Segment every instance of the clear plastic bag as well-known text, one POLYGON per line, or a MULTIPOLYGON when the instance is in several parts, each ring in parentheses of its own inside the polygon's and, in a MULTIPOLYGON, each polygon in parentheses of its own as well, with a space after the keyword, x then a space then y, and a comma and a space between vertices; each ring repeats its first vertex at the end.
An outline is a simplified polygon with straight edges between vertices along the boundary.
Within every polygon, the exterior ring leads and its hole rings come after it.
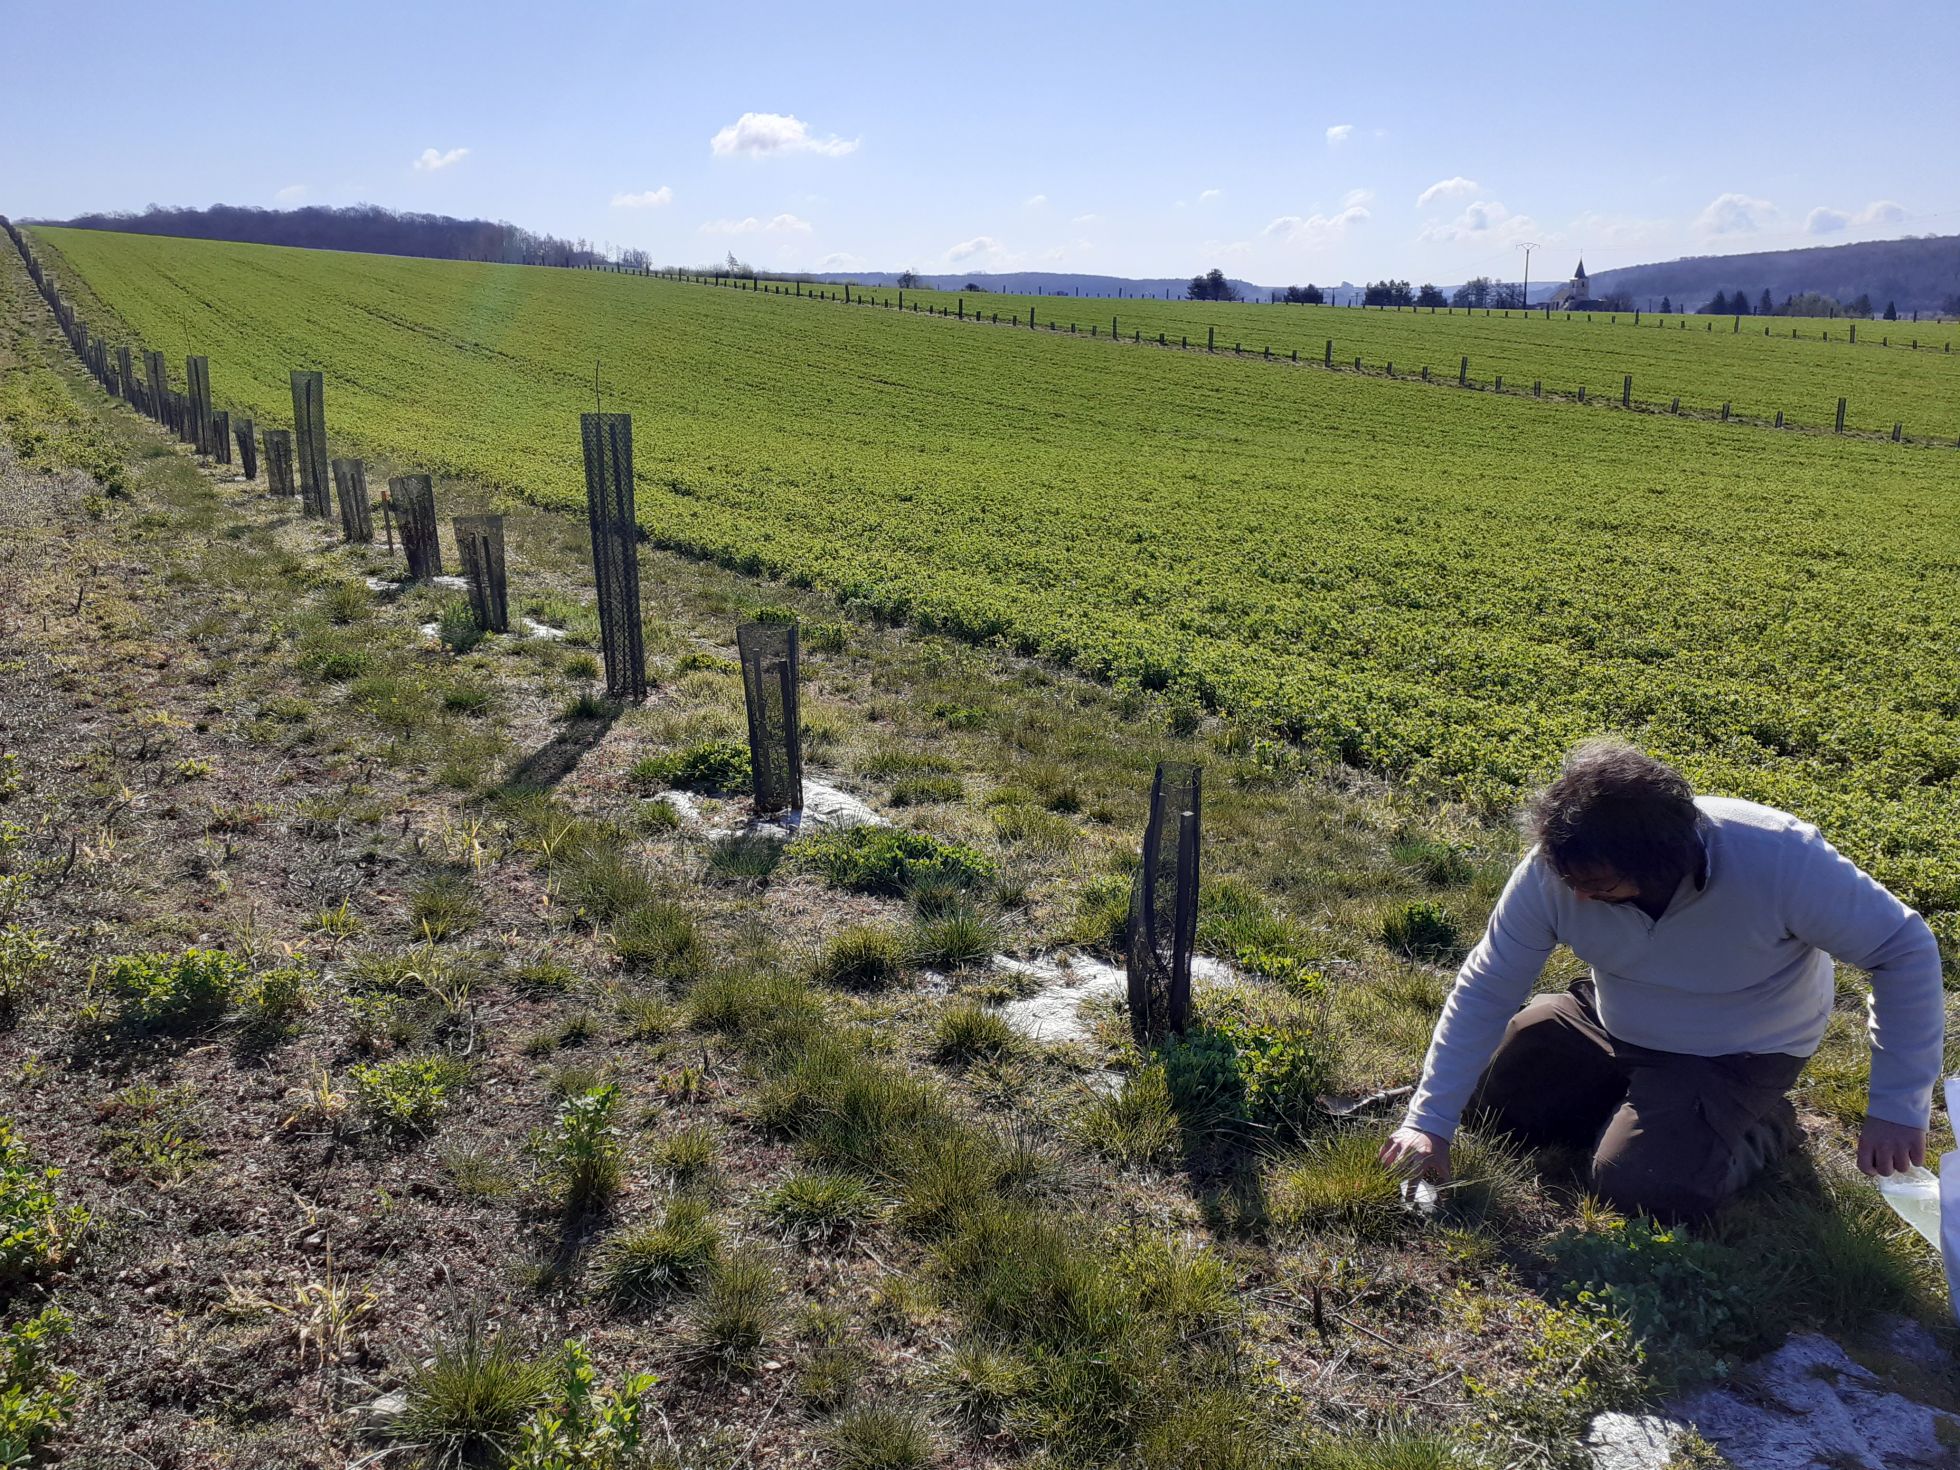
MULTIPOLYGON (((1949 1289, 1950 1306, 1960 1320, 1960 1148, 1941 1156, 1938 1175, 1919 1167, 1878 1181, 1879 1192, 1896 1214, 1940 1252, 1949 1289)), ((1960 1076, 1945 1081, 1949 1118, 1960 1118, 1960 1076)))

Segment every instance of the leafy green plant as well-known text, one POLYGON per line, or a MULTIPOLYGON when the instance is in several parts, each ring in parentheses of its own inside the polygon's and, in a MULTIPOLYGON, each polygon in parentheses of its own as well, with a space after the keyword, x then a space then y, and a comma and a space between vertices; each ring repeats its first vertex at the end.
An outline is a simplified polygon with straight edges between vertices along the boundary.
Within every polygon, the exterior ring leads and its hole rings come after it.
POLYGON ((0 1295, 8 1294, 25 1284, 41 1280, 71 1258, 77 1238, 89 1223, 89 1212, 78 1206, 63 1206, 54 1188, 62 1175, 59 1169, 35 1167, 9 1121, 0 1118, 0 1295))
POLYGON ((189 1177, 208 1155, 195 1112, 195 1095, 189 1084, 166 1088, 139 1082, 115 1093, 97 1108, 112 1173, 123 1179, 140 1177, 158 1185, 175 1185, 189 1177))
POLYGON ((55 949, 38 931, 22 925, 9 924, 0 927, 0 1025, 9 1022, 17 1015, 25 999, 36 991, 52 969, 55 949))
POLYGON ((980 887, 993 877, 994 863, 974 849, 891 827, 868 825, 804 837, 791 844, 788 856, 797 865, 818 873, 836 886, 880 894, 901 895, 918 885, 938 880, 966 890, 980 887))
POLYGON ((119 1025, 131 1031, 179 1034, 216 1022, 247 975, 244 965, 235 957, 222 951, 191 948, 180 954, 148 953, 114 956, 99 973, 103 988, 116 1010, 119 1025))
POLYGON ((56 1306, 46 1306, 35 1315, 0 1330, 0 1467, 26 1467, 41 1463, 40 1452, 68 1423, 78 1399, 78 1380, 75 1374, 51 1366, 60 1343, 71 1331, 70 1319, 56 1306))
POLYGON ((621 1231, 608 1238, 597 1250, 596 1267, 604 1294, 616 1302, 643 1304, 656 1302, 676 1289, 690 1285, 719 1257, 721 1236, 713 1225, 706 1201, 684 1196, 670 1201, 661 1220, 621 1231))
POLYGON ((566 1210, 576 1212, 597 1208, 612 1200, 621 1182, 623 1150, 613 1116, 618 1100, 618 1086, 608 1082, 564 1099, 554 1125, 535 1141, 535 1148, 554 1196, 566 1210))
POLYGON ((652 1374, 633 1374, 612 1386, 600 1385, 587 1350, 580 1342, 567 1341, 557 1367, 549 1404, 535 1409, 519 1430, 517 1446, 508 1463, 510 1470, 632 1470, 645 1464, 641 1451, 647 1427, 647 1401, 659 1380, 652 1374))
POLYGON ((264 1050, 297 1036, 302 1018, 314 1009, 316 977, 306 966, 283 966, 254 975, 238 994, 238 1023, 241 1037, 249 1048, 264 1050))
POLYGON ((747 789, 751 782, 749 750, 744 742, 731 740, 708 740, 666 755, 646 757, 636 763, 631 772, 632 779, 644 786, 681 788, 709 793, 738 792, 747 789))
POLYGON ((1776 1293, 1734 1248, 1714 1241, 1697 1239, 1640 1219, 1613 1221, 1596 1230, 1564 1233, 1552 1241, 1547 1252, 1556 1271, 1565 1278, 1561 1296, 1580 1308, 1596 1308, 1623 1320, 1655 1370, 1677 1385, 1726 1376, 1731 1364, 1767 1346, 1768 1309, 1776 1293))
POLYGON ((447 1056, 431 1055, 375 1064, 356 1065, 348 1071, 358 1103, 377 1128, 396 1134, 420 1134, 432 1131, 471 1076, 469 1064, 447 1056))

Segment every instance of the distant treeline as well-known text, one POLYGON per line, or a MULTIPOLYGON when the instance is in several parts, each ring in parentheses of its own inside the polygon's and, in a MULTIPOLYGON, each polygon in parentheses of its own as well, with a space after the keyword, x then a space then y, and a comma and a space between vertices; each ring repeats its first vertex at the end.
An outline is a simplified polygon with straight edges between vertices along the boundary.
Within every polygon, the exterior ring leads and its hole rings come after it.
MULTIPOLYGON (((341 207, 309 206, 288 210, 222 205, 205 208, 166 208, 153 205, 140 213, 89 213, 65 221, 43 220, 36 223, 109 231, 417 257, 556 266, 587 266, 608 259, 589 242, 536 233, 508 223, 397 211, 367 204, 341 207)), ((627 251, 610 262, 635 269, 651 264, 643 252, 627 251)))

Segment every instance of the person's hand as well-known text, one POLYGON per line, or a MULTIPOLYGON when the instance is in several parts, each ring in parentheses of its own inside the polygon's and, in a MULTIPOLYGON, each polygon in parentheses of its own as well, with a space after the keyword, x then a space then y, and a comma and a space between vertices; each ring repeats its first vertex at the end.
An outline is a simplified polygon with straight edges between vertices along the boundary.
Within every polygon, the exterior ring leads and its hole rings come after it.
POLYGON ((1926 1152, 1926 1130, 1867 1115, 1860 1133, 1857 1152, 1857 1165, 1867 1176, 1887 1176, 1924 1163, 1926 1152))
POLYGON ((1380 1162, 1412 1178, 1427 1179, 1440 1184, 1451 1178, 1450 1144, 1448 1140, 1406 1124, 1394 1132, 1377 1155, 1380 1162))

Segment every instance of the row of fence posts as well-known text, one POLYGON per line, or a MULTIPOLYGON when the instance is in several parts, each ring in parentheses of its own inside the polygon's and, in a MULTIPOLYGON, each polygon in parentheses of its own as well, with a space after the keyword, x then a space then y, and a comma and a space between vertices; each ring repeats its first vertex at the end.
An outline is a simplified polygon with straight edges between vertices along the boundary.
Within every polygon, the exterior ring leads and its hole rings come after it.
MULTIPOLYGON (((1126 976, 1133 1031, 1147 1045, 1184 1031, 1189 1023, 1199 880, 1201 768, 1185 762, 1157 766, 1127 922, 1126 976)), ((630 414, 601 412, 581 415, 589 520, 608 697, 636 703, 647 698, 630 414)), ((799 629, 794 622, 765 621, 739 625, 736 636, 747 713, 754 805, 760 815, 800 814, 805 804, 801 741, 799 629)), ((107 391, 170 426, 207 458, 229 463, 226 415, 212 407, 208 359, 189 358, 186 393, 170 394, 161 353, 144 351, 148 385, 135 382, 130 349, 118 348, 112 361, 105 343, 89 334, 9 221, 1 220, 81 360, 107 391)), ((345 543, 372 544, 373 525, 363 460, 327 457, 324 374, 296 369, 290 376, 296 428, 264 430, 269 485, 274 495, 300 495, 307 515, 330 519, 329 483, 345 543)), ((503 516, 477 513, 454 518, 454 533, 475 623, 487 633, 509 631, 503 516)), ((398 520, 410 580, 426 581, 442 574, 433 479, 425 473, 392 477, 382 503, 389 541, 398 520)), ((246 478, 253 481, 253 425, 245 418, 236 425, 246 478)))
MULTIPOLYGON (((769 293, 772 289, 772 283, 755 281, 749 277, 712 278, 715 285, 726 283, 736 288, 769 293)), ((963 296, 959 296, 954 307, 924 308, 927 314, 968 320, 963 296)), ((854 299, 847 284, 843 289, 841 299, 847 303, 892 305, 889 301, 880 302, 861 293, 854 299)), ((1469 380, 1469 357, 1460 358, 1457 386, 1467 388, 1478 386, 1469 380)), ((1623 376, 1621 407, 1633 408, 1631 373, 1623 376)), ((1334 339, 1326 339, 1322 365, 1334 369, 1334 339)), ((1207 326, 1205 349, 1208 353, 1217 351, 1215 326, 1207 326)), ((1840 398, 1835 433, 1844 434, 1844 400, 1840 398)), ((1895 422, 1890 436, 1893 442, 1904 442, 1902 422, 1895 422)), ((1119 317, 1111 316, 1111 340, 1121 341, 1119 317)), ((976 322, 986 320, 997 326, 1000 320, 998 312, 984 318, 977 310, 970 319, 976 322)), ((1034 305, 1030 303, 1026 324, 1031 329, 1039 326, 1034 305)), ((835 299, 828 293, 812 290, 808 295, 813 299, 824 300, 835 299)), ((1588 402, 1588 389, 1581 385, 1576 392, 1577 402, 1588 402)), ((1774 426, 1780 429, 1786 427, 1784 411, 1777 410, 1774 426)), ((897 310, 905 312, 904 289, 897 289, 897 310)), ((1421 382, 1433 382, 1430 367, 1424 366, 1420 371, 1421 382)), ((1542 380, 1535 380, 1532 397, 1543 399, 1542 380)), ((1680 414, 1678 394, 1670 401, 1669 414, 1680 414)), ((1366 372, 1362 357, 1354 358, 1353 370, 1358 373, 1366 372)), ((773 283, 774 294, 792 294, 783 283, 773 283)), ((1273 351, 1268 344, 1262 350, 1262 360, 1274 361, 1273 351)), ((1168 347, 1167 334, 1160 332, 1155 339, 1156 345, 1168 347)), ((1293 348, 1286 359, 1296 364, 1300 361, 1298 348, 1293 348)), ((1235 342, 1230 351, 1235 355, 1243 355, 1243 343, 1235 342)), ((1721 418, 1723 422, 1731 422, 1729 406, 1725 403, 1721 418)), ((1143 341, 1140 329, 1133 329, 1132 341, 1139 344, 1143 341)), ((1494 379, 1493 391, 1502 392, 1502 375, 1494 379)), ((1088 336, 1099 337, 1099 324, 1091 324, 1088 336)), ((1079 335, 1076 323, 1070 322, 1067 329, 1069 335, 1079 335)), ((1179 348, 1189 350, 1189 337, 1180 337, 1179 348)), ((1386 375, 1394 377, 1393 361, 1385 365, 1386 375)), ((1010 326, 1021 322, 1017 313, 1010 316, 1010 326)), ((915 300, 912 306, 913 315, 921 312, 920 304, 915 300)), ((794 295, 802 296, 801 282, 796 282, 794 295)), ((1048 325, 1050 331, 1060 331, 1052 320, 1048 325)), ((1856 341, 1855 324, 1852 328, 1852 341, 1856 341)), ((705 283, 709 278, 693 278, 705 283)), ((685 280, 690 278, 677 275, 676 279, 685 280)), ((1637 324, 1640 312, 1634 312, 1637 324)), ((1956 447, 1960 447, 1960 438, 1956 438, 1956 447)))

